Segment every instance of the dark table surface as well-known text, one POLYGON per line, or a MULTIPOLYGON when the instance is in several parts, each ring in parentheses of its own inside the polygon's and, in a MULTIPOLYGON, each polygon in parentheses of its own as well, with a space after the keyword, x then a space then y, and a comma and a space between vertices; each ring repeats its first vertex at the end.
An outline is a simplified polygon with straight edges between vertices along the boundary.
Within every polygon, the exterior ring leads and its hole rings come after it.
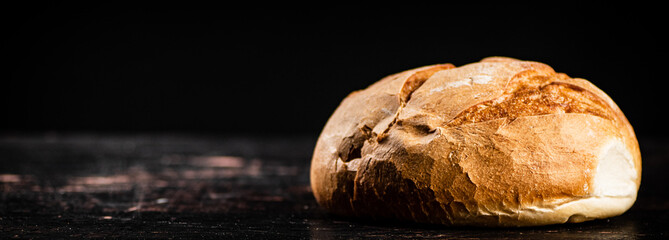
POLYGON ((494 229, 450 227, 386 221, 376 222, 331 216, 316 204, 310 189, 309 180, 310 157, 317 136, 233 136, 182 134, 132 134, 46 133, 42 134, 0 134, 0 239, 27 238, 65 239, 76 238, 168 238, 279 239, 404 239, 408 238, 451 239, 501 239, 570 239, 660 239, 669 237, 669 198, 666 190, 669 153, 669 139, 639 138, 644 163, 642 184, 637 201, 629 211, 619 217, 582 223, 528 228, 498 228, 494 229))

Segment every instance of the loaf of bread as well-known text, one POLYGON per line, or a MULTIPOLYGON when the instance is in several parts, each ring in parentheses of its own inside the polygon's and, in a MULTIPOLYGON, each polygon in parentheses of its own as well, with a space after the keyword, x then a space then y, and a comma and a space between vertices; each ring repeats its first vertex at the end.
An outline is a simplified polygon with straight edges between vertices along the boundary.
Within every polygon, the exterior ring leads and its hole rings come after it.
POLYGON ((542 63, 503 57, 490 57, 478 62, 457 67, 451 64, 440 64, 422 67, 387 76, 363 90, 355 91, 346 97, 328 120, 317 141, 313 156, 310 175, 313 192, 319 204, 333 214, 374 219, 393 219, 459 226, 533 226, 585 221, 617 216, 629 209, 635 201, 641 178, 641 156, 633 128, 614 101, 601 90, 586 80, 567 76, 542 63))

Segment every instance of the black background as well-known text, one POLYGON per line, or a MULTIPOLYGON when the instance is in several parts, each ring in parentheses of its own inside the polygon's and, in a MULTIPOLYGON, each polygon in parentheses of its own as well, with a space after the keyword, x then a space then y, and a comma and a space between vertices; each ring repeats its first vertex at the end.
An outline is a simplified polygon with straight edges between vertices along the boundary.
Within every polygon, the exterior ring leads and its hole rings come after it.
POLYGON ((332 112, 349 92, 363 88, 387 75, 408 69, 436 63, 467 64, 488 56, 505 56, 547 63, 559 72, 589 80, 609 94, 624 111, 639 136, 660 136, 669 132, 661 113, 665 111, 665 39, 661 35, 665 30, 659 6, 636 6, 598 2, 586 4, 547 3, 485 4, 458 4, 369 7, 323 3, 312 5, 206 5, 114 3, 100 4, 65 2, 50 2, 7 6, 2 7, 2 40, 3 70, 2 104, 3 132, 89 131, 104 132, 175 132, 262 134, 318 134, 332 112))

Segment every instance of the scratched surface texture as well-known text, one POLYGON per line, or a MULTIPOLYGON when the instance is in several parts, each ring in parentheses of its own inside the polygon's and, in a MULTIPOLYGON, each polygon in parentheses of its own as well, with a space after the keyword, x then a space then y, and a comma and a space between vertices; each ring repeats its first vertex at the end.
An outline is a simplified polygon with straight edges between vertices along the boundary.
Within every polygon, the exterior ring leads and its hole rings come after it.
POLYGON ((494 229, 458 228, 387 221, 372 221, 331 216, 318 207, 311 193, 309 183, 309 163, 316 136, 223 136, 176 134, 48 134, 0 134, 0 239, 43 238, 47 239, 102 238, 223 239, 483 239, 657 239, 668 238, 669 203, 666 191, 669 154, 669 139, 640 139, 644 164, 643 180, 638 200, 631 210, 619 217, 582 223, 530 228, 504 228, 494 229))

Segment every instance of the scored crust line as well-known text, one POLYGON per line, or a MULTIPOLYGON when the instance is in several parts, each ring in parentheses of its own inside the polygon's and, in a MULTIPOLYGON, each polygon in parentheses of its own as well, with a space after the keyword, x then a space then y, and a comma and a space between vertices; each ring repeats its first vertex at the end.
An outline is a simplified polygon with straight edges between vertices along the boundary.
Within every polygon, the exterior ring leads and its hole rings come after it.
POLYGON ((443 70, 452 69, 456 67, 452 64, 449 63, 445 64, 441 64, 433 66, 424 70, 414 72, 413 74, 406 79, 401 88, 398 97, 399 102, 399 106, 392 120, 385 129, 381 133, 377 135, 377 142, 383 141, 391 127, 396 124, 400 114, 403 109, 411 98, 411 94, 421 87, 429 78, 437 72, 443 70))

